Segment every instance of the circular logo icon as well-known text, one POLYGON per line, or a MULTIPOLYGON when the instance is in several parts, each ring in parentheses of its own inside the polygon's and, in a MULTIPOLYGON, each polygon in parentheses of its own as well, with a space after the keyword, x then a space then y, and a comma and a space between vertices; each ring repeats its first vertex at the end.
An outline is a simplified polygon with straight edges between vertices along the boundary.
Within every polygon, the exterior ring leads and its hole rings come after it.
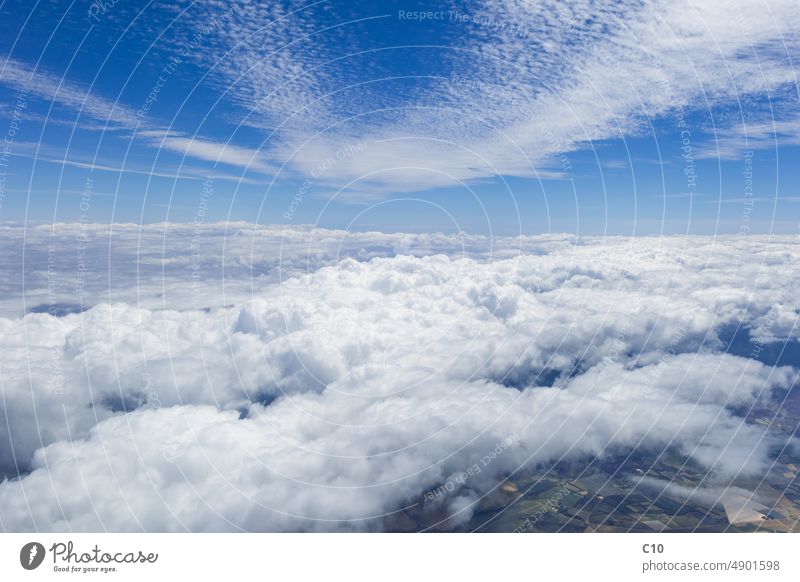
POLYGON ((37 542, 29 542, 23 546, 20 552, 20 562, 23 568, 27 570, 33 570, 40 566, 45 557, 45 549, 43 545, 37 542))

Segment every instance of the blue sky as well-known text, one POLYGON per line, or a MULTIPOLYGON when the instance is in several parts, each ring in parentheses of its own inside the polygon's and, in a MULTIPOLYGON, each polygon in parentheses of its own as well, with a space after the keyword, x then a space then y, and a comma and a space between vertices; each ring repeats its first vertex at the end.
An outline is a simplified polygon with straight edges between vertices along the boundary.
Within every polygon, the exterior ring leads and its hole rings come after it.
POLYGON ((798 86, 792 62, 798 54, 800 25, 793 2, 773 2, 765 9, 726 8, 725 3, 621 2, 610 8, 591 2, 375 2, 105 2, 11 2, 0 5, 0 91, 3 107, 0 128, 6 147, 0 222, 131 222, 245 220, 266 224, 307 224, 361 230, 617 234, 797 232, 800 208, 798 86))

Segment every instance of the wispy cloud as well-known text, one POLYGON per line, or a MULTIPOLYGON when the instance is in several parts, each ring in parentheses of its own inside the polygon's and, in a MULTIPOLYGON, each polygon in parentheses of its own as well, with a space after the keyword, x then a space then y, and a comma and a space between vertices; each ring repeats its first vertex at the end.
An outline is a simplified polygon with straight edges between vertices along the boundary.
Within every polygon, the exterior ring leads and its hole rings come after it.
POLYGON ((162 169, 146 168, 131 164, 114 165, 92 161, 63 158, 44 157, 40 155, 22 154, 18 153, 14 155, 35 160, 37 163, 41 162, 101 172, 108 172, 118 174, 132 174, 181 180, 205 180, 210 176, 217 180, 231 181, 244 184, 254 184, 259 182, 247 177, 233 175, 196 167, 183 165, 179 168, 170 168, 170 172, 162 169))
MULTIPOLYGON (((195 52, 205 85, 218 93, 224 119, 261 132, 263 147, 253 148, 234 139, 196 135, 143 122, 131 109, 9 59, 1 80, 17 88, 29 84, 35 94, 116 128, 135 129, 147 144, 201 160, 268 174, 311 175, 327 158, 336 160, 316 181, 329 192, 361 201, 444 186, 456 186, 498 176, 556 179, 572 178, 569 154, 603 140, 625 139, 651 131, 655 119, 674 129, 691 128, 697 157, 734 157, 743 143, 752 149, 800 143, 797 118, 781 101, 797 84, 791 57, 800 47, 800 15, 793 0, 764 0, 749 8, 716 0, 652 1, 626 0, 607 7, 588 0, 567 4, 554 0, 485 0, 466 7, 443 5, 437 46, 398 47, 374 32, 389 23, 401 33, 421 30, 420 24, 378 7, 332 9, 327 1, 314 2, 295 8, 247 2, 202 4, 174 33, 187 39, 202 33, 203 50, 195 52), (423 74, 405 59, 422 52, 437 65, 423 74), (715 121, 703 127, 688 127, 690 115, 699 111, 715 121), (357 142, 370 145, 352 155, 339 154, 357 142), (755 108, 752 96, 766 96, 772 101, 755 108), (218 26, 209 26, 215 15, 226 14, 218 26), (727 115, 714 118, 719 107, 727 115)), ((664 151, 667 160, 681 153, 664 151)), ((178 39, 174 51, 186 45, 178 39)))
MULTIPOLYGON (((47 103, 66 108, 85 116, 93 121, 103 121, 103 130, 132 129, 139 125, 139 120, 134 111, 122 105, 98 96, 80 86, 62 78, 32 67, 9 56, 8 55, 0 68, 0 82, 20 92, 24 92, 47 103)), ((98 126, 92 124, 93 129, 98 126)))
MULTIPOLYGON (((381 43, 369 43, 345 34, 348 15, 324 27, 313 19, 319 6, 293 12, 247 3, 237 4, 236 16, 213 42, 228 53, 223 61, 211 52, 206 57, 219 81, 248 112, 246 122, 274 129, 272 154, 289 168, 308 174, 324 159, 357 140, 375 145, 335 165, 324 179, 336 186, 358 181, 362 195, 376 197, 496 176, 540 177, 543 168, 554 169, 566 153, 589 147, 592 141, 638 136, 658 117, 676 123, 698 108, 730 107, 755 94, 779 95, 796 82, 790 56, 797 49, 800 20, 794 1, 766 1, 747 9, 719 1, 643 2, 632 0, 605 7, 589 1, 573 3, 486 0, 469 9, 451 7, 443 12, 441 27, 458 30, 457 41, 437 53, 442 65, 440 75, 417 80, 412 86, 398 84, 380 65, 368 70, 369 78, 354 77, 343 54, 381 53, 381 43), (329 34, 342 41, 334 49, 317 41, 329 34), (383 99, 375 100, 375 83, 383 86, 383 99)), ((749 147, 769 147, 765 128, 751 127, 749 147)), ((782 122, 781 135, 791 136, 793 122, 782 122)), ((405 22, 393 13, 397 25, 412 28, 419 23, 405 22)), ((736 129, 717 127, 720 137, 736 129)))
POLYGON ((766 119, 760 118, 756 121, 738 123, 732 126, 718 130, 711 143, 697 152, 697 157, 707 159, 742 160, 746 151, 771 149, 776 150, 782 147, 800 145, 800 113, 788 119, 766 119))
POLYGON ((197 137, 189 137, 166 132, 160 139, 156 139, 153 143, 159 147, 179 153, 185 156, 212 162, 224 164, 265 173, 274 171, 274 167, 263 160, 263 154, 257 150, 246 148, 228 143, 221 143, 197 137))
MULTIPOLYGON (((270 167, 261 160, 260 151, 226 143, 220 143, 204 137, 186 137, 176 132, 161 128, 151 121, 142 119, 131 109, 93 94, 90 90, 51 74, 35 70, 8 56, 0 73, 0 82, 36 98, 73 111, 79 115, 79 119, 71 122, 82 129, 106 131, 128 130, 133 137, 150 146, 170 150, 191 158, 223 164, 257 172, 268 172, 270 167), (80 121, 85 117, 89 118, 88 124, 80 121)), ((91 164, 96 169, 111 169, 101 164, 91 164)), ((142 173, 136 170, 119 167, 119 171, 142 173)), ((83 168, 83 162, 63 162, 83 168)), ((164 175, 153 170, 152 175, 164 175)), ((51 119, 47 118, 43 120, 49 123, 51 119)))
POLYGON ((800 196, 780 196, 778 197, 756 197, 746 198, 742 197, 736 198, 729 198, 704 201, 709 204, 736 204, 765 203, 774 204, 787 203, 796 203, 800 202, 800 196))

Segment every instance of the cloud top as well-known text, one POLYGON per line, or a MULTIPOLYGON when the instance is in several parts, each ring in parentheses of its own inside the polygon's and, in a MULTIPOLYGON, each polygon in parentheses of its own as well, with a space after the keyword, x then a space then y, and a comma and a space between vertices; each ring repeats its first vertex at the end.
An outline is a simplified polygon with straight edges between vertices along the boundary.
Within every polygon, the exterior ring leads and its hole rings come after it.
MULTIPOLYGON (((454 237, 236 227, 223 253, 206 256, 208 273, 231 264, 218 289, 234 289, 231 303, 208 304, 206 294, 173 296, 173 290, 191 283, 190 254, 168 253, 174 286, 165 286, 146 267, 164 247, 149 248, 166 227, 171 246, 190 249, 191 229, 158 226, 117 230, 109 245, 123 253, 135 239, 142 272, 129 265, 106 280, 106 297, 129 299, 89 304, 83 313, 35 313, 1 319, 3 404, 0 463, 7 479, 0 484, 0 512, 5 530, 90 530, 161 531, 381 529, 387 518, 506 444, 486 469, 447 495, 448 511, 463 518, 471 504, 509 473, 564 459, 578 459, 639 449, 675 448, 718 480, 758 476, 771 468, 773 450, 787 445, 774 433, 745 420, 741 411, 782 397, 795 383, 797 370, 786 361, 768 362, 758 347, 796 344, 796 248, 792 242, 760 237, 601 239, 538 237, 491 241, 454 237), (730 328, 744 329, 745 343, 730 341, 730 328), (147 301, 129 301, 130 288, 147 301)), ((210 250, 225 230, 209 224, 203 244, 210 250)))

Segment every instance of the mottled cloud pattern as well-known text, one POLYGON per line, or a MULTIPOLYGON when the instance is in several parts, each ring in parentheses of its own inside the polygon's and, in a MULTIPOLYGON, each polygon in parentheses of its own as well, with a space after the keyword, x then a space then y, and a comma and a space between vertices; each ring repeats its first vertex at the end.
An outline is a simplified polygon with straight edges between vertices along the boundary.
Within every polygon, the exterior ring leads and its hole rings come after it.
POLYGON ((708 471, 712 484, 768 471, 776 449, 797 444, 744 419, 744 410, 783 395, 796 383, 797 370, 786 356, 797 344, 798 251, 794 240, 764 237, 575 238, 558 236, 488 239, 463 235, 405 235, 230 225, 81 226, 94 240, 96 267, 75 292, 77 242, 73 226, 34 227, 23 240, 13 227, 2 231, 4 249, 25 248, 25 256, 50 256, 48 271, 27 271, 11 250, 2 256, 5 287, 24 281, 23 305, 4 300, 0 322, 2 407, 0 415, 0 524, 4 530, 216 531, 221 530, 380 530, 390 516, 505 444, 485 471, 436 499, 458 520, 469 517, 472 503, 510 473, 565 459, 583 459, 637 449, 674 447, 708 471))

